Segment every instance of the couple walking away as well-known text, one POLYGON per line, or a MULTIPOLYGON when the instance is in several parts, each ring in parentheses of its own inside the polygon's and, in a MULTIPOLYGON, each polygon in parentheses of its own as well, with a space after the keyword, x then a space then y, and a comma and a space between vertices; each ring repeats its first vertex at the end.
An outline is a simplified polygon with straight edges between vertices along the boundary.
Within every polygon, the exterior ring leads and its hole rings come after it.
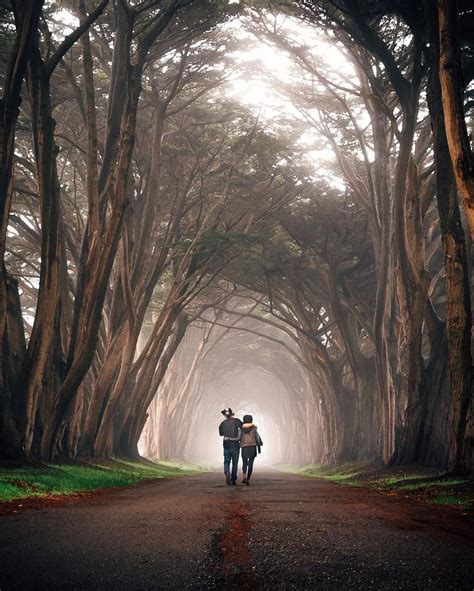
POLYGON ((256 455, 261 452, 262 440, 253 422, 253 418, 250 414, 243 417, 243 422, 239 419, 235 418, 231 408, 226 408, 220 412, 227 418, 219 425, 219 434, 223 437, 224 459, 224 472, 227 485, 236 485, 239 455, 240 449, 242 453, 243 471, 243 478, 242 483, 246 485, 250 485, 250 480, 253 470, 253 465, 256 455), (232 463, 232 470, 229 469, 232 463))

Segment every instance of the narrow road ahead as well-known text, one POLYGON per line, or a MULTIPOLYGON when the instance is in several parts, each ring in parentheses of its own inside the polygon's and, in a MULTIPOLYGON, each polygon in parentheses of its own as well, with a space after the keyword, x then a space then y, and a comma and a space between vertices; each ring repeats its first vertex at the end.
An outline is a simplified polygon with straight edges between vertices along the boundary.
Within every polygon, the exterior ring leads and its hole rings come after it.
POLYGON ((221 475, 213 473, 185 479, 159 481, 59 507, 53 507, 0 517, 0 589, 113 589, 273 589, 402 589, 425 590, 474 589, 472 524, 455 511, 431 509, 415 501, 312 479, 270 472, 255 474, 252 486, 226 486, 221 475))

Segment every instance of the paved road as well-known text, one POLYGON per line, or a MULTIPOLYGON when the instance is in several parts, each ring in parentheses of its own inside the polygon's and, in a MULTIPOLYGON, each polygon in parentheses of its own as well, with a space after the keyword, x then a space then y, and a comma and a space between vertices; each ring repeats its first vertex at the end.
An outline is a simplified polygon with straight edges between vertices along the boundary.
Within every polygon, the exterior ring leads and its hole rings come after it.
POLYGON ((263 589, 391 589, 427 590, 474 589, 472 524, 455 511, 433 510, 415 501, 311 479, 269 472, 255 475, 251 486, 226 487, 220 475, 212 473, 190 478, 155 482, 66 505, 0 517, 0 587, 1 591, 37 589, 234 589, 259 591, 263 589))

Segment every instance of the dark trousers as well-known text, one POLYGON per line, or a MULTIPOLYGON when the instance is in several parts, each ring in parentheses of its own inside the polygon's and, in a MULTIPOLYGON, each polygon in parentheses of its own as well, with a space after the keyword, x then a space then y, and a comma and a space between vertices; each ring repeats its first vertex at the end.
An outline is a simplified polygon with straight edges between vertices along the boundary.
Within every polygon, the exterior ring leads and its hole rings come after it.
POLYGON ((240 450, 238 446, 233 446, 231 447, 224 447, 224 474, 226 475, 230 473, 230 464, 232 463, 231 481, 237 481, 237 470, 238 466, 239 454, 240 450))
POLYGON ((244 476, 247 480, 251 477, 253 470, 253 466, 255 458, 255 457, 244 457, 242 458, 243 462, 243 472, 244 476))

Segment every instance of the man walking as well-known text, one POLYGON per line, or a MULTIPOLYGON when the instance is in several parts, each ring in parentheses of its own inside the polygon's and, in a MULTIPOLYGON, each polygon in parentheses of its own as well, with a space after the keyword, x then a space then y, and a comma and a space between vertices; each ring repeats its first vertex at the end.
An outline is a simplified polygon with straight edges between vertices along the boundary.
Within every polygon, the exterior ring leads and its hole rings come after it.
POLYGON ((242 421, 234 417, 234 414, 231 408, 226 408, 220 412, 227 418, 219 425, 219 433, 223 438, 224 466, 224 472, 227 485, 236 485, 237 477, 237 470, 240 450, 239 437, 239 430, 242 425, 242 421), (230 472, 230 465, 232 462, 232 469, 230 472))

